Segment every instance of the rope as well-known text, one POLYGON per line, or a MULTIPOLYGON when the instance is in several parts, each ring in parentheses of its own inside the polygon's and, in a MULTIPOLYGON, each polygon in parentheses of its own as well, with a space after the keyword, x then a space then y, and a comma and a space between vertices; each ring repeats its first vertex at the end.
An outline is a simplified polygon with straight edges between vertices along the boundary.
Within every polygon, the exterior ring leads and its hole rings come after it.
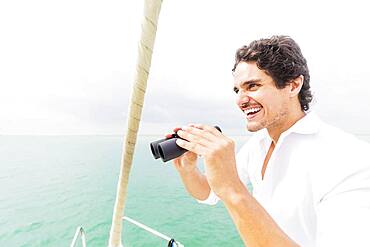
POLYGON ((160 0, 145 0, 144 7, 144 19, 142 23, 142 28, 141 39, 139 43, 139 51, 135 78, 130 100, 129 113, 127 123, 127 128, 123 148, 121 163, 121 169, 118 182, 116 198, 109 241, 109 247, 122 247, 121 239, 122 225, 122 217, 124 214, 124 210, 127 192, 127 188, 129 175, 131 169, 133 156, 139 127, 146 88, 150 67, 155 38, 157 27, 157 23, 162 1, 160 0))

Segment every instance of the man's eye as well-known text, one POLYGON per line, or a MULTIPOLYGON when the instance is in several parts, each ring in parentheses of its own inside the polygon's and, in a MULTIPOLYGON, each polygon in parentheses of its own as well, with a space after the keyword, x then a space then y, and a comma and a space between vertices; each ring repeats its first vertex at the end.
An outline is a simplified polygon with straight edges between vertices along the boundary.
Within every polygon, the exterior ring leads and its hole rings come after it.
POLYGON ((234 86, 233 91, 237 94, 239 91, 239 89, 235 87, 234 86))
POLYGON ((255 89, 258 85, 254 83, 252 83, 248 85, 248 89, 255 89))

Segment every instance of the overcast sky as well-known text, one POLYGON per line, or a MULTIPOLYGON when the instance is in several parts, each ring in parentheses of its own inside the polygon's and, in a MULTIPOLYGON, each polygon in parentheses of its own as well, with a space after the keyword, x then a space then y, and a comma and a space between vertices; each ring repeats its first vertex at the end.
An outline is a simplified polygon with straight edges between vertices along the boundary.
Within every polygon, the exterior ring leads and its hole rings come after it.
MULTIPOLYGON (((368 25, 370 18, 366 1, 282 1, 190 0, 184 1, 164 0, 162 7, 140 130, 139 134, 161 134, 179 125, 194 122, 219 125, 229 134, 245 134, 245 124, 243 114, 235 107, 231 71, 236 49, 253 40, 277 34, 289 35, 298 42, 308 62, 311 74, 311 83, 315 98, 314 110, 326 121, 353 133, 370 134, 370 84, 369 77, 370 37, 368 25)), ((47 0, 21 1, 0 1, 0 134, 123 134, 125 130, 128 102, 133 80, 137 55, 137 44, 140 37, 143 2, 136 0, 113 1, 69 0, 59 1, 47 0)))

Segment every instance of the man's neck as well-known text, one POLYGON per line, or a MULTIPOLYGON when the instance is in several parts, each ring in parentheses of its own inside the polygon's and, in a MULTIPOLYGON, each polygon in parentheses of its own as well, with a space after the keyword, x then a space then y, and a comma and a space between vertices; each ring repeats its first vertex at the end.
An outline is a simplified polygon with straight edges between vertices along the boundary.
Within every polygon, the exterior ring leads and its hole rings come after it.
POLYGON ((294 124, 305 116, 305 113, 302 111, 296 111, 294 112, 293 112, 285 118, 285 121, 278 125, 271 128, 267 128, 268 133, 275 145, 276 145, 279 139, 280 135, 294 125, 294 124))

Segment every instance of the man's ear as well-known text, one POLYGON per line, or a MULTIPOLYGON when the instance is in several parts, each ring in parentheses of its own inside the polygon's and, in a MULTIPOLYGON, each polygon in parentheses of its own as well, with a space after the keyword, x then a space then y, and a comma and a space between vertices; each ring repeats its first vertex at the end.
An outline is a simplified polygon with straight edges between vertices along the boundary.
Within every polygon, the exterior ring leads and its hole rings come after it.
POLYGON ((290 82, 290 96, 293 97, 297 96, 299 93, 303 85, 304 79, 304 77, 305 76, 301 75, 297 77, 290 82))

